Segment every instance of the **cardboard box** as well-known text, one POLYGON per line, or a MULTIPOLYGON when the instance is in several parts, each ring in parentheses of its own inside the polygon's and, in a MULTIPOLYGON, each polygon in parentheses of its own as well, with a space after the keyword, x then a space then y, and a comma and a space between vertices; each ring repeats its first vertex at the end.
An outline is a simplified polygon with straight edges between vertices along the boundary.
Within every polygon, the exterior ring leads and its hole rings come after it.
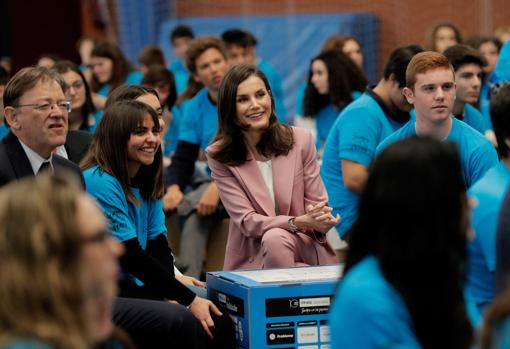
POLYGON ((211 272, 207 274, 207 284, 208 296, 222 311, 226 311, 234 321, 239 348, 249 349, 330 349, 329 327, 327 321, 328 312, 344 265, 324 266, 255 270, 211 272))

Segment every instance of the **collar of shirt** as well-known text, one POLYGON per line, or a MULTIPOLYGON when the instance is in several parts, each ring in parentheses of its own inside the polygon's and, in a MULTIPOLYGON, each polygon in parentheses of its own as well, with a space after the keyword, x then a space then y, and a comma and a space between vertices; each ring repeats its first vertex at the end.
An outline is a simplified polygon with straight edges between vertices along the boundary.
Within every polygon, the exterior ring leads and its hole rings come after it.
POLYGON ((47 159, 42 158, 40 155, 30 148, 20 140, 18 139, 27 156, 31 166, 34 174, 37 174, 43 162, 52 160, 52 155, 47 159))

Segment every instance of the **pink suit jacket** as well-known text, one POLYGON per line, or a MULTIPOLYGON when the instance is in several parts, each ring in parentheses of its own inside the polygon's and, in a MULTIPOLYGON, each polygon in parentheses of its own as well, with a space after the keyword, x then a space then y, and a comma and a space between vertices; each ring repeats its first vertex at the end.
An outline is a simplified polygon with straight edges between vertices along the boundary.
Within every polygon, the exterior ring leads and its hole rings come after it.
MULTIPOLYGON (((209 166, 212 171, 212 176, 218 187, 221 200, 230 216, 229 234, 226 249, 224 265, 224 270, 259 268, 263 266, 261 243, 261 239, 264 233, 272 228, 280 228, 289 230, 288 220, 293 217, 305 214, 305 206, 328 200, 326 191, 320 175, 320 170, 316 157, 316 150, 311 133, 307 129, 292 127, 294 134, 294 146, 286 156, 272 157, 272 170, 275 199, 280 211, 277 216, 267 187, 256 162, 251 153, 247 155, 247 160, 242 166, 229 166, 221 163, 209 156, 210 151, 215 148, 213 143, 206 151, 209 166)), ((315 243, 315 247, 319 264, 329 264, 337 262, 336 255, 328 242, 324 244, 315 243)))

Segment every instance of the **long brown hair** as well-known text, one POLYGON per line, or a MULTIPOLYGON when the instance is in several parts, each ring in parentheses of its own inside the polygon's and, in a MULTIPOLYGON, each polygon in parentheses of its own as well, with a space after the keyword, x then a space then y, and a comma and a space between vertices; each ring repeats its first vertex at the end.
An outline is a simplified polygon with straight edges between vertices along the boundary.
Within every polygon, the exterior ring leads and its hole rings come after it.
POLYGON ((156 128, 160 127, 158 116, 153 108, 141 102, 126 100, 122 100, 111 105, 107 108, 95 132, 89 151, 80 166, 84 170, 97 165, 104 171, 106 171, 118 180, 123 189, 128 201, 134 204, 140 204, 133 194, 130 189, 134 181, 139 186, 141 197, 148 199, 160 199, 163 195, 162 164, 162 153, 161 146, 157 149, 153 163, 149 165, 142 165, 134 178, 129 178, 128 169, 128 162, 127 145, 131 136, 135 131, 137 127, 141 125, 146 114, 150 115, 156 128))
POLYGON ((11 183, 0 191, 0 347, 11 341, 30 338, 43 342, 57 348, 82 349, 90 348, 91 342, 89 326, 83 315, 86 299, 82 276, 82 243, 80 231, 76 221, 77 209, 77 200, 82 193, 79 187, 63 177, 56 177, 49 174, 45 174, 11 183))
POLYGON ((228 165, 237 166, 244 164, 247 160, 247 148, 242 131, 248 129, 238 121, 236 103, 238 86, 251 76, 256 76, 262 80, 271 98, 271 114, 269 120, 269 125, 256 146, 257 151, 264 156, 276 155, 274 156, 285 155, 292 149, 294 143, 293 132, 290 127, 279 123, 274 111, 274 99, 269 86, 269 82, 263 72, 255 66, 242 64, 233 67, 225 76, 221 84, 218 95, 218 130, 213 142, 218 145, 210 154, 210 156, 220 162, 228 165))

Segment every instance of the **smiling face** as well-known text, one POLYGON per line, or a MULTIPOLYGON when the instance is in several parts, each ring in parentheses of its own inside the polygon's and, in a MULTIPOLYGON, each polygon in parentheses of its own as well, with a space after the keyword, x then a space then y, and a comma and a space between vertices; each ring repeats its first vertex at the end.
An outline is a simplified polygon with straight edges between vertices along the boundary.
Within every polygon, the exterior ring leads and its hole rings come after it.
POLYGON ((263 81, 258 76, 252 75, 238 85, 236 97, 236 108, 238 121, 243 124, 249 126, 249 129, 245 132, 249 134, 258 133, 268 128, 272 109, 271 98, 268 90, 263 81))
POLYGON ((329 90, 329 81, 328 70, 326 64, 321 59, 317 59, 312 62, 311 71, 312 75, 310 81, 317 90, 319 94, 324 95, 328 94, 329 90))
POLYGON ((154 121, 149 113, 146 113, 143 118, 143 122, 135 129, 131 135, 127 145, 128 166, 128 170, 130 178, 134 177, 138 171, 141 165, 149 165, 153 163, 156 152, 160 144, 160 130, 159 125, 155 125, 154 121))
POLYGON ((404 93, 409 103, 413 104, 416 110, 416 118, 434 124, 441 123, 451 118, 451 115, 456 93, 454 75, 450 69, 442 68, 436 68, 422 73, 416 74, 414 89, 404 88, 404 93))
POLYGON ((26 91, 19 99, 17 105, 21 107, 5 107, 5 114, 8 122, 13 132, 23 143, 36 152, 43 158, 47 159, 55 148, 65 143, 68 129, 68 112, 57 107, 56 103, 67 101, 61 87, 55 80, 41 80, 32 88, 26 91), (50 110, 39 110, 34 106, 23 106, 26 105, 42 105, 47 103, 51 104, 50 110))
POLYGON ((457 101, 465 103, 476 103, 479 97, 481 84, 482 74, 482 68, 477 64, 473 63, 469 63, 461 66, 456 70, 455 75, 455 79, 457 87, 456 94, 457 101))

